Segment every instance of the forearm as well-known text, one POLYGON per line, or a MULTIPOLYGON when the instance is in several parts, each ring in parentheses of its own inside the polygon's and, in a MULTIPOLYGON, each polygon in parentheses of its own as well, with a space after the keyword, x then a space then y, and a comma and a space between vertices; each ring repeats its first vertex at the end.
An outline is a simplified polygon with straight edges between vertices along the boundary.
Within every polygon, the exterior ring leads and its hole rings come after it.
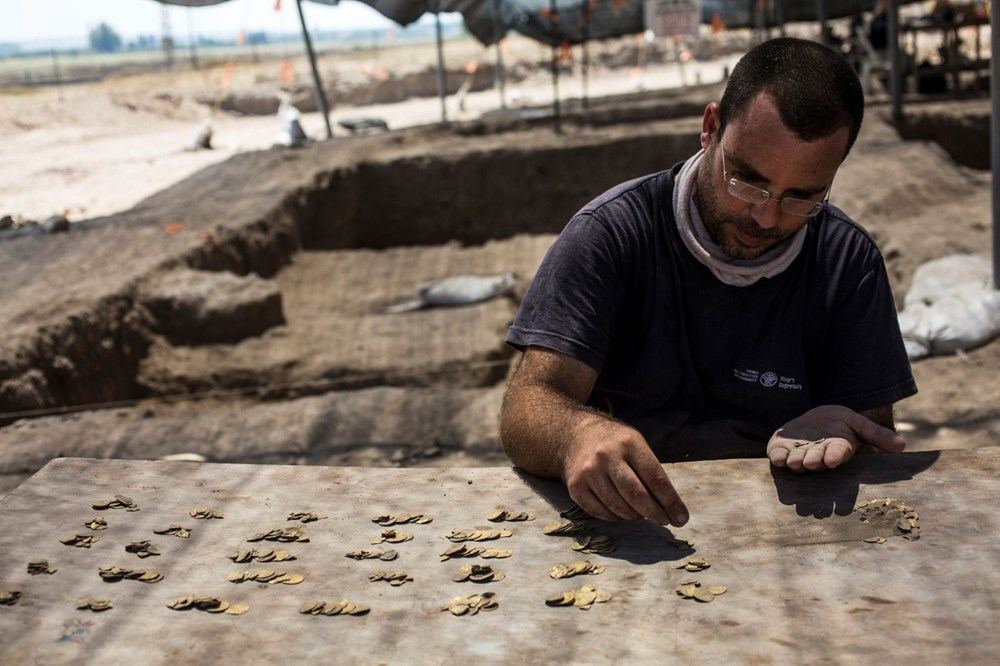
POLYGON ((534 475, 549 478, 563 478, 566 457, 577 438, 580 431, 609 418, 548 386, 533 384, 522 385, 515 382, 509 388, 504 398, 500 416, 500 437, 503 448, 514 465, 534 475))

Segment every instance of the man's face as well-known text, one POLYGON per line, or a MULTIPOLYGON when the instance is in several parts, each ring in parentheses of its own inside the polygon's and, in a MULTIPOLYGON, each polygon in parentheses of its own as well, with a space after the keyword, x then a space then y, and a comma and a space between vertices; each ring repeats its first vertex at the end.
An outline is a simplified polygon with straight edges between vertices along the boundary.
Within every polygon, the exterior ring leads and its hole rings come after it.
POLYGON ((721 141, 718 132, 718 105, 712 104, 706 109, 701 140, 706 152, 699 166, 697 197, 698 209, 711 239, 730 257, 741 260, 755 259, 793 235, 806 223, 808 218, 783 212, 780 202, 784 197, 821 201, 830 188, 846 150, 849 132, 847 128, 841 128, 831 136, 804 143, 784 125, 770 97, 763 94, 751 102, 743 112, 728 123, 721 141), (726 182, 730 177, 769 192, 772 198, 759 205, 751 204, 728 193, 726 182), (723 173, 723 145, 725 150, 725 179, 723 173))

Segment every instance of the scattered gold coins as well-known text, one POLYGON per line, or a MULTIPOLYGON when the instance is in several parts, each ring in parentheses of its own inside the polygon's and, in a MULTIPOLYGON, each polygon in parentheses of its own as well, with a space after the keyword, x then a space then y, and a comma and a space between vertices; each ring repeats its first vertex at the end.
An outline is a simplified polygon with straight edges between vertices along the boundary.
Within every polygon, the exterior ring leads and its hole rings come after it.
POLYGON ((328 602, 311 600, 303 602, 299 608, 299 613, 314 615, 326 615, 330 616, 339 615, 351 615, 358 616, 367 614, 371 608, 362 604, 358 604, 345 599, 328 602))
POLYGON ((508 549, 489 548, 485 549, 479 547, 462 544, 453 545, 440 554, 441 561, 445 561, 452 558, 463 557, 482 557, 487 559, 496 558, 506 558, 512 556, 512 551, 508 549))
MULTIPOLYGON (((892 534, 899 536, 911 541, 919 539, 920 531, 919 516, 913 508, 901 501, 888 497, 884 497, 857 503, 856 510, 862 523, 869 524, 874 522, 885 523, 892 523, 892 534)), ((870 543, 884 543, 885 537, 872 537, 864 540, 870 543)))
POLYGON ((261 532, 247 539, 247 542, 255 542, 263 540, 285 542, 309 542, 309 538, 303 529, 296 527, 284 529, 279 528, 273 529, 267 532, 261 532))
POLYGON ((295 585, 304 581, 304 576, 297 573, 291 573, 277 572, 269 570, 262 570, 254 572, 246 571, 229 573, 228 580, 234 583, 240 583, 248 581, 254 581, 262 583, 295 585))
POLYGON ((680 538, 677 538, 670 541, 671 545, 679 550, 693 550, 694 546, 693 542, 689 540, 680 538))
POLYGON ((288 515, 287 520, 290 521, 299 521, 303 523, 315 522, 316 521, 327 518, 327 516, 323 516, 310 512, 293 512, 288 515))
POLYGON ((197 519, 224 519, 224 514, 222 510, 209 508, 191 508, 188 513, 191 517, 197 519))
POLYGON ((504 529, 498 530, 477 527, 469 530, 455 529, 446 537, 453 542, 476 541, 485 541, 511 537, 513 533, 509 530, 504 529))
POLYGON ((156 547, 152 545, 150 541, 144 541, 134 542, 125 546, 125 551, 129 553, 133 553, 142 558, 153 556, 159 556, 160 553, 156 547))
POLYGON ((84 524, 84 526, 90 529, 96 531, 108 529, 108 525, 106 520, 102 518, 95 518, 90 521, 84 524))
POLYGON ((710 602, 716 597, 726 593, 727 589, 725 586, 704 586, 698 581, 684 581, 675 590, 678 595, 688 599, 694 599, 700 602, 710 602))
POLYGON ((384 561, 392 561, 398 558, 398 553, 394 550, 385 551, 381 550, 363 550, 359 551, 351 551, 345 554, 346 556, 357 560, 370 559, 378 559, 384 561))
POLYGON ((412 523, 417 524, 427 524, 433 521, 434 516, 416 513, 403 513, 394 515, 390 514, 382 515, 372 519, 372 521, 382 526, 387 527, 395 525, 412 523))
POLYGON ((21 592, 18 590, 0 590, 0 605, 6 605, 11 606, 17 603, 21 596, 21 592))
POLYGON ((874 537, 869 537, 863 540, 864 542, 871 543, 879 544, 884 543, 887 541, 886 537, 878 536, 872 536, 874 537))
POLYGON ((564 521, 549 524, 543 529, 543 533, 547 535, 557 536, 581 534, 591 531, 592 528, 584 523, 576 521, 564 521))
POLYGON ((454 616, 470 615, 474 615, 481 611, 490 611, 495 610, 498 606, 495 593, 489 592, 482 592, 484 593, 471 595, 467 597, 454 597, 441 611, 450 611, 454 616))
POLYGON ((190 538, 190 529, 176 524, 172 524, 164 528, 153 530, 155 534, 175 536, 181 538, 190 538))
POLYGON ((106 582, 117 582, 124 579, 135 580, 148 583, 153 583, 158 582, 163 579, 163 575, 155 571, 145 571, 133 570, 115 566, 110 567, 101 567, 98 569, 100 577, 106 582))
POLYGON ((560 511, 560 516, 571 521, 577 521, 591 519, 594 517, 576 504, 570 507, 560 511))
POLYGON ((369 575, 369 580, 373 582, 382 581, 386 581, 391 585, 397 587, 414 580, 412 576, 404 572, 393 572, 377 571, 369 575))
POLYGON ((383 542, 398 543, 413 540, 413 534, 392 529, 382 531, 380 537, 372 542, 373 546, 383 542))
POLYGON ((612 597, 611 593, 601 590, 597 590, 593 587, 589 585, 584 585, 579 589, 566 592, 550 597, 545 600, 546 605, 553 606, 575 606, 583 610, 587 610, 595 603, 603 603, 609 601, 612 597))
POLYGON ((684 569, 688 571, 694 572, 706 570, 711 566, 709 562, 703 558, 698 557, 694 557, 671 565, 673 569, 684 569))
POLYGON ((511 522, 532 521, 536 519, 534 515, 529 514, 525 512, 516 512, 505 506, 499 505, 487 515, 487 520, 494 522, 511 522))
POLYGON ((96 510, 117 509, 124 509, 130 512, 139 511, 139 507, 135 504, 131 498, 123 495, 116 495, 111 500, 100 500, 93 503, 92 508, 96 510))
POLYGON ((552 566, 549 571, 550 577, 554 579, 568 578, 577 575, 583 575, 587 574, 594 575, 599 575, 605 571, 604 565, 595 565, 588 561, 577 561, 569 564, 557 564, 552 566))
POLYGON ((79 598, 77 601, 77 610, 90 610, 96 612, 104 611, 113 608, 113 605, 110 599, 104 598, 79 598))
POLYGON ((245 563, 253 560, 259 562, 286 561, 298 559, 294 555, 287 551, 283 550, 261 549, 251 549, 249 550, 239 550, 226 556, 235 563, 245 563))
POLYGON ((575 540, 571 547, 575 551, 592 554, 603 554, 612 552, 617 548, 614 544, 608 537, 600 536, 594 536, 592 537, 586 536, 575 540))
POLYGON ((505 579, 505 574, 501 572, 493 570, 491 566, 485 565, 472 564, 470 565, 464 565, 459 568, 456 574, 452 579, 455 582, 468 582, 482 583, 499 581, 505 579))
POLYGON ((241 602, 231 604, 216 597, 198 597, 187 595, 172 600, 166 603, 167 607, 176 610, 187 610, 192 608, 212 613, 223 613, 231 615, 241 615, 247 612, 250 608, 249 604, 241 602))
POLYGON ((100 539, 98 536, 84 535, 70 535, 59 540, 60 542, 66 545, 85 548, 89 548, 100 539))
POLYGON ((57 569, 50 567, 47 560, 40 560, 27 563, 27 573, 31 575, 48 574, 52 574, 56 573, 57 569))

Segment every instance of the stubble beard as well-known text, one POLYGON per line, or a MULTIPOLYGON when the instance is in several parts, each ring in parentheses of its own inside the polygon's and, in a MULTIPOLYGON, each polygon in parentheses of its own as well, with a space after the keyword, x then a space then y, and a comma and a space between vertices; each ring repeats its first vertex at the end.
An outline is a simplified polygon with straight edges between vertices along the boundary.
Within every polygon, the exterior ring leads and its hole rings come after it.
POLYGON ((699 214, 711 240, 731 259, 744 261, 756 259, 792 235, 784 233, 778 228, 770 229, 763 229, 748 215, 742 215, 719 212, 718 196, 734 198, 722 189, 724 185, 720 182, 719 187, 703 186, 703 184, 712 182, 711 161, 706 153, 698 169, 698 186, 696 192, 696 198, 699 214), (740 244, 732 230, 736 229, 749 236, 770 241, 761 247, 749 248, 740 244))

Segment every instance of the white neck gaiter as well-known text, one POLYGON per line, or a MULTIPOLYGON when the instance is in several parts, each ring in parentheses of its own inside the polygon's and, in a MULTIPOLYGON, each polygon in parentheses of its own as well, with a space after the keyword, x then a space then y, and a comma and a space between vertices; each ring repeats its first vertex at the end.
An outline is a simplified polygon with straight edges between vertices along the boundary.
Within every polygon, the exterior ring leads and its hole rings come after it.
POLYGON ((673 191, 673 209, 676 225, 684 244, 693 256, 725 284, 742 287, 751 285, 763 278, 770 278, 786 270, 798 255, 803 245, 808 225, 804 225, 795 235, 767 251, 755 260, 735 260, 728 256, 710 237, 699 214, 696 203, 697 174, 698 166, 705 152, 701 150, 684 164, 676 178, 673 191))

